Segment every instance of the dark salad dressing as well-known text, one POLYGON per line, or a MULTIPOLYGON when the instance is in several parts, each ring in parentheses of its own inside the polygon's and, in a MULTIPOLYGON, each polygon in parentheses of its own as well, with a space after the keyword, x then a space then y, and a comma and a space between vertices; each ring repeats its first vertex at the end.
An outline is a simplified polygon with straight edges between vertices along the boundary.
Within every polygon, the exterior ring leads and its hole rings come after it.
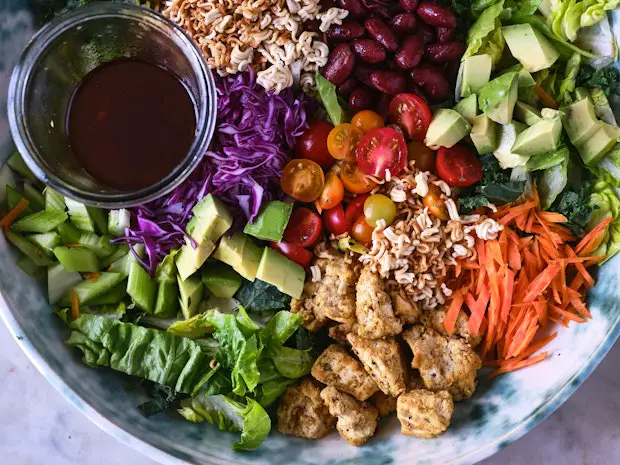
POLYGON ((196 128, 196 115, 194 103, 188 91, 179 79, 167 70, 147 62, 133 59, 120 59, 106 63, 87 74, 75 90, 69 105, 67 128, 71 148, 84 169, 101 184, 124 191, 136 190, 153 184, 167 176, 185 157, 192 143, 196 128))

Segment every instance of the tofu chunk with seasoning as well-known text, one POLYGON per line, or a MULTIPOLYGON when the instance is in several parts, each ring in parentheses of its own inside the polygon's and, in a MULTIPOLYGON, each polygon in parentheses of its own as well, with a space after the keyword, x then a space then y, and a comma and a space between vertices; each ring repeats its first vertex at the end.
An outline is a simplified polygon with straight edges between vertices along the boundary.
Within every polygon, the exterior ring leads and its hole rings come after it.
POLYGON ((408 373, 402 349, 397 340, 393 337, 381 339, 369 339, 350 333, 347 338, 353 350, 363 364, 366 371, 370 374, 381 390, 386 394, 396 397, 405 392, 408 373))
MULTIPOLYGON (((443 307, 435 310, 426 311, 421 313, 420 322, 423 325, 431 327, 444 336, 448 336, 444 323, 447 312, 447 307, 443 307)), ((474 336, 471 334, 467 325, 468 319, 464 312, 460 312, 456 322, 454 334, 453 336, 457 336, 463 339, 473 347, 479 346, 483 336, 474 336)))
POLYGON ((356 288, 357 295, 356 306, 356 313, 358 325, 358 334, 363 337, 375 339, 398 334, 402 331, 402 322, 395 316, 391 300, 384 288, 383 279, 372 271, 369 267, 365 267, 361 272, 356 288))
POLYGON ((414 356, 413 358, 412 367, 418 369, 426 388, 432 391, 448 390, 455 400, 462 400, 471 397, 476 387, 476 375, 482 364, 480 359, 471 346, 461 339, 444 336, 433 329, 420 325, 416 325, 403 332, 403 338, 410 346, 414 356))
POLYGON ((320 439, 328 435, 333 429, 337 419, 330 414, 327 406, 321 397, 322 386, 311 378, 305 378, 298 384, 289 386, 283 395, 277 411, 277 426, 280 433, 307 439, 320 439))
POLYGON ((433 438, 445 432, 449 426, 454 409, 454 405, 452 397, 449 392, 445 391, 433 392, 423 389, 408 392, 400 396, 397 400, 397 417, 401 424, 401 433, 408 436, 414 436, 422 438, 433 438))
POLYGON ((364 401, 374 394, 378 389, 377 385, 358 360, 348 353, 345 348, 336 344, 332 344, 318 357, 313 366, 311 372, 313 377, 324 384, 335 387, 339 390, 350 394, 359 400, 364 401))
POLYGON ((394 312, 403 325, 409 325, 421 322, 420 321, 420 317, 422 313, 418 305, 407 297, 403 292, 393 291, 389 293, 391 299, 394 312))
POLYGON ((381 391, 377 391, 370 399, 370 402, 377 407, 380 417, 385 417, 396 411, 397 405, 397 398, 386 394, 381 391))
POLYGON ((366 402, 359 401, 349 394, 341 392, 332 386, 327 386, 321 393, 321 397, 328 406, 330 414, 337 418, 336 427, 343 439, 355 446, 362 446, 368 439, 374 435, 377 426, 378 416, 378 411, 376 407, 366 402))
POLYGON ((357 332, 357 328, 356 325, 352 325, 341 323, 342 324, 337 324, 329 328, 328 334, 330 338, 341 343, 348 345, 348 342, 346 338, 349 333, 353 332, 357 332))

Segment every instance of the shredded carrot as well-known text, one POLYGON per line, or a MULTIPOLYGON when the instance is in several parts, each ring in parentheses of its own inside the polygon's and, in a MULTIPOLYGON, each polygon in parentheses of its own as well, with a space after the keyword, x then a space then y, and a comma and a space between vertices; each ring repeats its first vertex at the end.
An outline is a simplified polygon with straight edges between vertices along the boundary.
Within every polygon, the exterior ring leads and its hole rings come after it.
POLYGON ((86 279, 90 280, 92 283, 96 283, 101 276, 101 273, 99 272, 86 272, 88 273, 83 273, 83 277, 86 279))
POLYGON ((544 291, 551 283, 551 282, 560 271, 563 264, 556 262, 550 264, 531 282, 526 291, 523 301, 526 302, 532 302, 537 296, 541 295, 544 291))
POLYGON ((29 204, 28 200, 21 198, 17 203, 0 221, 0 227, 7 229, 11 227, 11 226, 23 211, 28 208, 29 204))
POLYGON ((537 83, 535 86, 535 92, 546 105, 546 106, 551 108, 553 109, 557 109, 558 107, 557 102, 544 90, 541 85, 537 83))
POLYGON ((559 213, 546 211, 539 211, 538 215, 541 221, 549 223, 567 223, 568 219, 563 215, 559 213))
POLYGON ((72 288, 70 291, 71 303, 71 311, 72 317, 74 320, 79 318, 80 314, 80 308, 79 297, 72 288))
POLYGON ((509 365, 504 365, 489 375, 489 378, 493 378, 501 374, 513 371, 527 367, 538 363, 546 359, 548 355, 548 352, 544 352, 533 358, 522 361, 521 362, 509 365))
POLYGON ((464 302, 462 292, 456 291, 449 308, 446 314, 444 321, 444 326, 448 334, 452 335, 454 332, 457 320, 462 306, 464 302))
POLYGON ((575 252, 579 255, 590 255, 601 243, 605 235, 607 227, 613 219, 613 216, 608 216, 600 222, 582 238, 575 248, 575 252))

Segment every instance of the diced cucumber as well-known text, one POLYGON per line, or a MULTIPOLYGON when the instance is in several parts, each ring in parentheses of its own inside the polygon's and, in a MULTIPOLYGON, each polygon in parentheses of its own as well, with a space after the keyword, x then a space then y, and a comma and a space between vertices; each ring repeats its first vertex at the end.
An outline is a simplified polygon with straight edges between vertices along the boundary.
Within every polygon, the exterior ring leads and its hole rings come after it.
POLYGON ((79 229, 85 231, 95 233, 95 226, 93 221, 85 205, 79 202, 73 200, 65 196, 65 201, 69 214, 70 219, 73 224, 79 229))
POLYGON ((50 233, 34 234, 26 237, 31 241, 37 246, 51 255, 53 249, 61 244, 61 242, 59 234, 55 232, 48 232, 50 233))
POLYGON ((12 231, 8 230, 5 234, 8 240, 20 251, 34 262, 38 266, 49 266, 53 264, 52 260, 48 259, 44 254, 42 250, 35 246, 34 244, 24 237, 12 231))
POLYGON ((123 280, 106 293, 99 296, 91 300, 89 303, 94 306, 97 305, 101 305, 114 304, 122 301, 127 294, 126 290, 127 286, 126 280, 123 280))
POLYGON ((90 207, 86 207, 87 212, 92 219, 96 229, 99 233, 104 235, 108 233, 108 223, 107 225, 108 218, 106 213, 102 210, 98 208, 90 207))
MULTIPOLYGON (((6 189, 6 193, 7 209, 12 210, 18 203, 24 197, 17 191, 13 188, 7 184, 6 189)), ((29 205, 17 216, 20 218, 33 212, 29 205)))
POLYGON ((65 245, 73 245, 78 243, 82 233, 79 229, 69 222, 65 222, 60 225, 57 229, 61 239, 61 242, 65 245))
POLYGON ((27 256, 23 255, 16 262, 17 266, 29 276, 37 276, 44 268, 37 266, 37 264, 27 256))
POLYGON ((158 284, 154 310, 153 315, 159 318, 170 318, 175 316, 179 309, 179 290, 176 281, 171 282, 161 282, 158 284))
POLYGON ((85 248, 77 248, 60 246, 53 249, 54 254, 58 260, 64 267, 65 271, 72 272, 97 272, 100 268, 99 261, 95 253, 85 248))
POLYGON ((121 209, 117 210, 110 210, 108 217, 108 228, 109 234, 115 237, 120 237, 125 235, 125 229, 130 227, 130 220, 131 216, 129 210, 125 209, 121 209))
POLYGON ((50 187, 48 185, 44 190, 45 206, 45 210, 52 211, 59 211, 66 212, 66 206, 64 196, 50 187))
POLYGON ((95 300, 96 298, 104 295, 113 289, 117 285, 125 278, 120 274, 116 273, 103 272, 95 281, 91 280, 83 280, 78 284, 72 288, 77 295, 81 304, 88 304, 95 300))
POLYGON ((117 246, 110 243, 111 238, 108 236, 99 236, 93 233, 83 232, 80 237, 78 243, 84 247, 92 251, 100 258, 110 257, 116 250, 117 246))
POLYGON ((26 182, 23 187, 24 197, 29 201, 29 205, 33 211, 42 211, 45 207, 45 201, 42 194, 30 184, 26 182))
POLYGON ((19 153, 15 151, 15 153, 11 155, 7 161, 7 165, 17 173, 23 177, 36 182, 36 178, 28 167, 19 153))
POLYGON ((64 295, 74 286, 82 281, 80 274, 76 272, 67 272, 60 263, 48 269, 47 277, 48 293, 48 300, 51 305, 56 304, 61 298, 64 295))
POLYGON ((11 227, 14 231, 21 232, 45 233, 54 230, 61 224, 67 220, 67 214, 63 212, 47 211, 40 211, 26 216, 16 221, 11 227))
POLYGON ((107 257, 101 259, 100 262, 102 269, 105 269, 111 266, 112 264, 126 256, 129 252, 129 247, 125 244, 119 244, 116 249, 112 254, 107 257))
POLYGON ((129 274, 127 286, 127 292, 138 308, 149 313, 153 313, 154 309, 155 301, 156 285, 147 272, 140 264, 137 260, 133 259, 129 270, 129 274))

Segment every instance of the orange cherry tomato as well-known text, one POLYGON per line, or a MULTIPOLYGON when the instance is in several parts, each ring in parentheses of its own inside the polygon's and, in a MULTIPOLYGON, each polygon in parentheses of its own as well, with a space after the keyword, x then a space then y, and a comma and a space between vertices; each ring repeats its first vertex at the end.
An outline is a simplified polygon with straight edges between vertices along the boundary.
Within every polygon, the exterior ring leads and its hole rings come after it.
POLYGON ((321 194, 324 187, 324 174, 320 166, 316 162, 306 159, 293 159, 284 168, 281 176, 280 183, 284 192, 295 199, 304 202, 314 202, 321 194))
POLYGON ((349 192, 357 194, 364 194, 369 192, 375 188, 377 184, 365 175, 358 167, 357 163, 351 162, 345 162, 341 165, 340 178, 344 186, 349 192))
POLYGON ((372 234, 374 230, 373 226, 369 225, 364 216, 360 216, 351 229, 351 236, 358 242, 364 245, 369 245, 372 241, 372 234))
POLYGON ((385 123, 382 117, 377 113, 371 110, 362 110, 353 116, 351 123, 356 127, 361 130, 364 134, 372 130, 384 127, 385 123))
POLYGON ((318 200, 319 207, 324 210, 328 210, 336 206, 341 203, 344 197, 344 187, 342 182, 338 176, 334 172, 329 172, 325 177, 325 186, 318 200))
POLYGON ((429 148, 422 142, 416 141, 412 141, 407 145, 408 151, 408 161, 415 161, 415 168, 424 171, 435 172, 435 164, 436 156, 435 151, 429 148))
POLYGON ((441 192, 439 188, 435 185, 429 184, 428 189, 427 195, 423 197, 423 205, 428 208, 430 213, 441 220, 446 221, 450 219, 448 211, 446 206, 444 200, 441 199, 441 192))
POLYGON ((355 161, 355 150, 363 134, 361 130, 349 123, 342 123, 330 131, 327 141, 328 149, 329 153, 336 159, 341 160, 346 159, 350 161, 355 161))

